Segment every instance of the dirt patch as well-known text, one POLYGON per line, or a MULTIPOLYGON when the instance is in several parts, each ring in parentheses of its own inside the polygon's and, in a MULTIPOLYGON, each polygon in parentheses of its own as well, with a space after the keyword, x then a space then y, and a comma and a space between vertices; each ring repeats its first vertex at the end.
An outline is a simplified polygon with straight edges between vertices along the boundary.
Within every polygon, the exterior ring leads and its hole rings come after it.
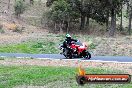
POLYGON ((127 37, 123 37, 111 38, 105 38, 97 37, 94 39, 93 40, 94 44, 98 45, 97 46, 95 50, 93 50, 93 51, 95 55, 104 56, 108 55, 109 56, 132 56, 132 44, 131 40, 132 42, 132 37, 130 36, 125 36, 127 37))
POLYGON ((116 70, 121 70, 126 73, 127 72, 128 74, 132 74, 132 63, 124 63, 108 62, 98 62, 90 61, 74 60, 62 60, 56 59, 58 60, 43 59, 44 60, 38 59, 6 59, 4 60, 0 60, 0 64, 3 65, 16 65, 18 66, 25 65, 23 66, 28 65, 43 66, 64 66, 75 67, 79 67, 81 65, 85 68, 90 68, 90 67, 94 68, 98 67, 105 68, 109 68, 114 70, 118 69, 116 70))

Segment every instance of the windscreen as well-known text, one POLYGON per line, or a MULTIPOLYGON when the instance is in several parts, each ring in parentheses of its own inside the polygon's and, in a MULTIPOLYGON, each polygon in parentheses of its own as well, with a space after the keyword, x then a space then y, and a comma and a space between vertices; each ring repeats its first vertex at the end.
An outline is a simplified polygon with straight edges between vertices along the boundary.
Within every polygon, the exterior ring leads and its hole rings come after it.
POLYGON ((79 41, 75 42, 76 45, 82 46, 83 44, 79 41))

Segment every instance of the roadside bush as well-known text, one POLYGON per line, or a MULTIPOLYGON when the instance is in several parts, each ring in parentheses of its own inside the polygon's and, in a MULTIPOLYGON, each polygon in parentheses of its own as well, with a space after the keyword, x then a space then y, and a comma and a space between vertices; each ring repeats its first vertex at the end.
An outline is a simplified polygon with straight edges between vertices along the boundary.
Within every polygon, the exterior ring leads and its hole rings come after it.
POLYGON ((96 49, 96 45, 93 43, 92 42, 89 46, 90 49, 96 49))
POLYGON ((42 42, 38 42, 38 43, 33 45, 32 47, 35 48, 43 48, 43 43, 42 42))
POLYGON ((24 29, 24 27, 20 27, 16 26, 16 27, 13 31, 13 32, 22 33, 24 29))
POLYGON ((0 29, 0 33, 4 33, 6 32, 2 29, 0 29))
POLYGON ((0 33, 5 33, 5 31, 3 29, 3 25, 0 24, 0 33))
POLYGON ((1 25, 0 23, 0 29, 4 28, 3 27, 2 23, 1 25))

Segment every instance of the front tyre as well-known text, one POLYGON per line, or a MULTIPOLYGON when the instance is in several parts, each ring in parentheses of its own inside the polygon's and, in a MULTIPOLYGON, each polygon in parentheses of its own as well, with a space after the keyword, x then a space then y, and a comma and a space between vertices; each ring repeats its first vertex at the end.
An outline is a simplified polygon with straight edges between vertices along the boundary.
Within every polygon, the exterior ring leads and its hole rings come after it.
POLYGON ((72 52, 70 50, 66 49, 65 50, 63 55, 68 59, 72 59, 72 52))

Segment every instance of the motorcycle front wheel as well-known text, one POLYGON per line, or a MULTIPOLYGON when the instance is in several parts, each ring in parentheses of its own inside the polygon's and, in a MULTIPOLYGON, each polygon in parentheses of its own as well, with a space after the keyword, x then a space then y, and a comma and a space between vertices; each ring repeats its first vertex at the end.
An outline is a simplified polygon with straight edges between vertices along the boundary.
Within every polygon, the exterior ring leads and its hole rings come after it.
POLYGON ((63 55, 68 59, 72 59, 73 58, 72 53, 71 51, 70 53, 70 51, 66 49, 63 55))

